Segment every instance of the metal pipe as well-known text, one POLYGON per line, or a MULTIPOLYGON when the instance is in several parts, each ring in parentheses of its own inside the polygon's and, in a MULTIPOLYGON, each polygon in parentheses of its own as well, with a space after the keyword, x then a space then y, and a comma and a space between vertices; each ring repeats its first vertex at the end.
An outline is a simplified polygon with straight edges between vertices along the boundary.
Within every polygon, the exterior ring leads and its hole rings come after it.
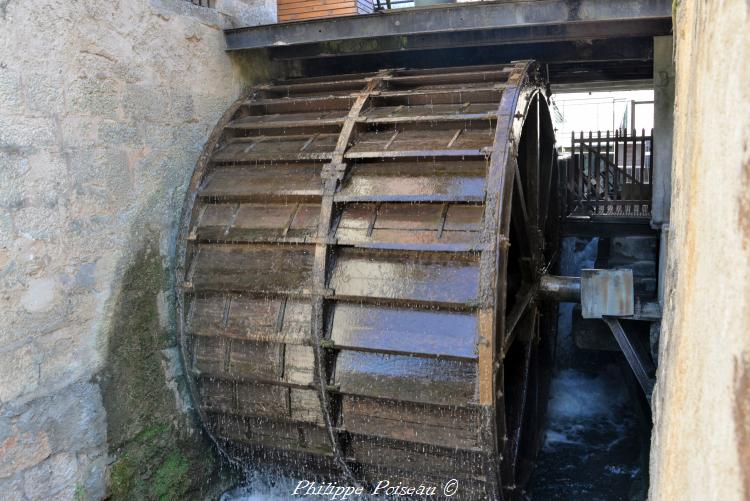
POLYGON ((563 302, 581 302, 581 281, 580 277, 559 276, 546 274, 541 276, 538 289, 539 295, 545 298, 563 302))

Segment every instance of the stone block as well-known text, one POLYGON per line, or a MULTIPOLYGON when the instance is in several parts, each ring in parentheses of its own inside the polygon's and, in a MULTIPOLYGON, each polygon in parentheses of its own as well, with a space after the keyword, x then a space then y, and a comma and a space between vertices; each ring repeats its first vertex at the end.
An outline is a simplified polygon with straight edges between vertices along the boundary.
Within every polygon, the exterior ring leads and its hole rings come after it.
POLYGON ((171 122, 168 105, 169 101, 168 93, 162 88, 157 86, 139 85, 128 85, 125 89, 123 97, 123 110, 127 118, 134 121, 142 121, 162 123, 166 123, 171 122))
POLYGON ((24 498, 20 476, 14 476, 3 479, 0 479, 0 498, 4 501, 24 501, 24 498))
POLYGON ((0 69, 0 108, 5 114, 20 113, 22 108, 22 96, 20 79, 20 75, 15 71, 9 68, 0 69))
POLYGON ((656 237, 648 237, 631 236, 627 237, 616 237, 611 240, 609 260, 610 264, 640 260, 656 260, 657 256, 657 244, 658 242, 656 237))
POLYGON ((16 230, 19 234, 31 240, 52 241, 57 241, 64 218, 60 208, 34 207, 24 207, 16 211, 14 217, 14 222, 16 230))
POLYGON ((34 118, 17 115, 12 115, 0 114, 0 146, 7 148, 14 148, 30 150, 38 149, 55 144, 57 127, 53 119, 47 118, 34 118))
POLYGON ((63 110, 64 106, 64 98, 62 90, 62 84, 58 75, 52 75, 48 73, 43 73, 35 72, 30 74, 24 75, 24 82, 27 111, 34 115, 49 116, 55 116, 63 110))
POLYGON ((86 454, 79 454, 78 459, 79 469, 81 473, 83 491, 85 495, 85 499, 96 500, 107 498, 106 472, 108 464, 107 453, 103 452, 95 457, 90 457, 86 454))
POLYGON ((171 107, 170 116, 177 120, 182 122, 197 121, 197 118, 191 94, 189 94, 183 91, 178 90, 172 92, 170 97, 171 103, 171 107))
POLYGON ((50 334, 39 337, 35 340, 35 347, 43 356, 40 362, 39 377, 40 385, 52 387, 79 379, 94 369, 93 365, 98 359, 93 352, 93 347, 89 347, 84 341, 85 337, 89 335, 89 329, 87 324, 64 327, 50 334))
POLYGON ((58 296, 58 287, 56 281, 50 278, 40 278, 30 280, 28 284, 25 292, 21 298, 21 304, 25 310, 31 313, 35 313, 48 311, 53 307, 58 296))
POLYGON ((78 149, 88 150, 93 149, 99 145, 98 133, 101 120, 97 117, 83 116, 61 116, 61 132, 63 147, 68 151, 78 149))
POLYGON ((38 385, 39 370, 38 366, 39 362, 39 354, 34 352, 34 348, 28 344, 18 348, 12 349, 6 349, 0 353, 0 402, 6 402, 16 398, 25 393, 36 389, 38 385))
POLYGON ((98 136, 99 144, 122 145, 133 145, 141 143, 141 139, 137 124, 133 122, 127 123, 106 120, 99 123, 98 136))
MULTIPOLYGON (((15 233, 11 216, 9 211, 0 209, 0 249, 9 247, 15 237, 15 233)), ((0 262, 0 273, 2 273, 3 264, 1 259, 0 262)))
POLYGON ((86 197, 92 197, 96 200, 88 198, 82 200, 83 204, 94 204, 90 207, 98 214, 107 214, 117 212, 118 202, 123 201, 127 198, 132 188, 132 182, 130 177, 127 157, 124 150, 116 146, 106 148, 98 148, 94 150, 72 150, 70 156, 70 174, 74 189, 77 194, 86 197))
POLYGON ((52 499, 59 501, 76 499, 78 465, 76 456, 68 453, 61 453, 51 457, 39 465, 29 470, 24 473, 24 490, 28 501, 46 501, 52 499))
POLYGON ((47 434, 43 431, 39 431, 34 433, 20 433, 12 434, 3 441, 0 445, 0 478, 8 477, 27 468, 34 466, 40 463, 50 456, 51 450, 47 434))
POLYGON ((52 396, 43 397, 35 400, 27 405, 25 411, 17 419, 17 427, 43 431, 47 434, 50 446, 53 452, 78 451, 101 448, 106 442, 106 418, 98 385, 80 381, 66 387, 52 396))
POLYGON ((100 118, 106 118, 115 119, 120 105, 120 98, 117 89, 116 83, 111 80, 107 79, 84 78, 75 81, 68 87, 67 92, 70 108, 79 114, 90 115, 100 118))

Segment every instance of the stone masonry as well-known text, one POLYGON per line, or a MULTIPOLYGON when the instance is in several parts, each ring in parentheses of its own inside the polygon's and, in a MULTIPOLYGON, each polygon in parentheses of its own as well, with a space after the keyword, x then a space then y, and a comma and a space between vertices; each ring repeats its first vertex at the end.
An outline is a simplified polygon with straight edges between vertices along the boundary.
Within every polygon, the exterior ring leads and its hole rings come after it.
MULTIPOLYGON (((179 0, 135 0, 116 2, 35 0, 0 0, 0 500, 99 499, 105 495, 109 462, 107 418, 99 382, 112 336, 126 336, 128 332, 112 332, 113 311, 121 291, 123 274, 146 243, 155 248, 165 276, 169 276, 174 239, 185 190, 201 148, 218 118, 248 82, 247 65, 240 66, 225 54, 221 28, 239 24, 274 22, 273 4, 222 0, 213 11, 179 0)), ((160 328, 169 330, 171 286, 166 282, 157 296, 160 328)), ((175 367, 175 351, 162 343, 163 366, 174 374, 181 370, 175 367)))

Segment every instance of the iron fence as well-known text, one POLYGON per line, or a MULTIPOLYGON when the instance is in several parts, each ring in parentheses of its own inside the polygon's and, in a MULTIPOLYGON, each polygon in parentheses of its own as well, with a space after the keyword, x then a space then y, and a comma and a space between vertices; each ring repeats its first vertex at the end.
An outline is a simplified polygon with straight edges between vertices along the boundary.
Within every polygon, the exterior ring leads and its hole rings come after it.
POLYGON ((578 137, 573 133, 571 143, 571 157, 566 164, 565 185, 568 213, 628 216, 650 216, 651 208, 651 182, 653 170, 653 129, 649 136, 644 129, 639 136, 635 130, 629 131, 612 131, 589 133, 587 137, 582 131, 578 137))
POLYGON ((376 12, 386 10, 402 8, 414 7, 415 5, 414 0, 374 0, 373 5, 373 10, 376 12))
POLYGON ((184 1, 188 1, 193 4, 198 6, 210 8, 214 8, 216 3, 216 0, 186 0, 184 1))

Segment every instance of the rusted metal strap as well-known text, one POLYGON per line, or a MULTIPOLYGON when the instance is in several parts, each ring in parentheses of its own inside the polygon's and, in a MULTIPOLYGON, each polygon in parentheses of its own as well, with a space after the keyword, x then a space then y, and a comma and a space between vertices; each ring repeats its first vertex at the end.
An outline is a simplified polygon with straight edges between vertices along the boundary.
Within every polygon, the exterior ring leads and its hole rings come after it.
POLYGON ((374 90, 378 88, 388 72, 382 71, 367 80, 367 85, 357 96, 342 126, 330 163, 325 165, 321 172, 321 179, 323 184, 321 206, 315 249, 313 272, 313 278, 311 331, 318 395, 325 424, 335 462, 350 481, 358 482, 345 459, 334 421, 328 388, 328 375, 326 367, 326 352, 324 308, 327 275, 330 231, 333 217, 333 203, 336 190, 345 177, 348 167, 344 160, 344 156, 352 136, 357 119, 363 107, 374 90))
POLYGON ((513 65, 498 107, 496 129, 492 152, 487 166, 486 183, 485 212, 480 240, 483 244, 496 243, 489 246, 493 251, 481 252, 480 265, 478 325, 479 331, 478 367, 479 377, 479 402, 484 410, 481 427, 483 464, 487 493, 493 500, 502 495, 499 463, 502 459, 499 452, 506 430, 497 428, 497 388, 498 372, 501 368, 502 341, 496 338, 497 331, 502 332, 502 325, 497 325, 498 317, 496 313, 499 304, 505 304, 506 284, 505 263, 508 253, 508 237, 506 233, 510 220, 511 204, 502 202, 511 200, 514 170, 506 168, 513 159, 521 131, 522 120, 515 118, 519 96, 527 83, 525 77, 530 63, 525 61, 513 65))

